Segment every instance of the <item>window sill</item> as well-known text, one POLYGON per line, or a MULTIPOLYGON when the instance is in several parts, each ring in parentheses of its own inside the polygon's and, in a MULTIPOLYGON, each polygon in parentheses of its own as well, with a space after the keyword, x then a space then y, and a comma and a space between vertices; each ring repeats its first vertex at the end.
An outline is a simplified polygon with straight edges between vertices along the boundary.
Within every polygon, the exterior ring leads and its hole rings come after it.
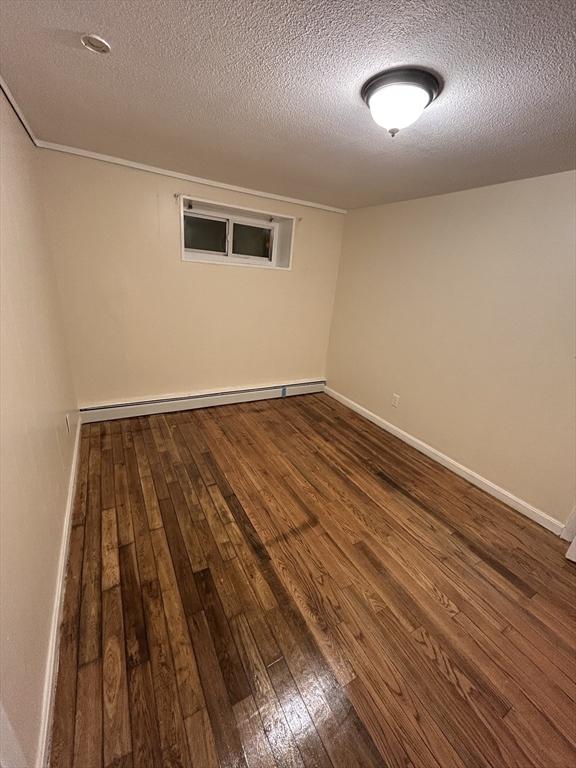
POLYGON ((282 266, 269 263, 260 264, 251 260, 235 259, 231 257, 225 257, 219 258, 209 255, 204 256, 200 254, 199 255, 184 252, 182 256, 182 261, 188 263, 199 263, 220 266, 245 267, 261 269, 287 271, 291 271, 291 266, 282 266))

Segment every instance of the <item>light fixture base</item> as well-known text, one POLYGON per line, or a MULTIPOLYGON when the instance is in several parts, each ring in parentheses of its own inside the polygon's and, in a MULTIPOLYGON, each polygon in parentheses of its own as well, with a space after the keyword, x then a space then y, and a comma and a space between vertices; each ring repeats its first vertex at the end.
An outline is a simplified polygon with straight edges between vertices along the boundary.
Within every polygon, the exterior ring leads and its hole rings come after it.
POLYGON ((397 84, 414 85, 418 86, 427 92, 429 97, 428 105, 437 98, 442 89, 442 82, 439 77, 430 71, 425 69, 413 67, 401 67, 399 68, 389 69, 375 75, 365 82, 361 90, 361 96, 365 103, 369 105, 369 101, 372 95, 378 90, 386 85, 397 84))
POLYGON ((105 39, 98 35, 94 34, 83 34, 80 39, 82 44, 86 49, 96 53, 103 54, 111 53, 111 46, 105 39))

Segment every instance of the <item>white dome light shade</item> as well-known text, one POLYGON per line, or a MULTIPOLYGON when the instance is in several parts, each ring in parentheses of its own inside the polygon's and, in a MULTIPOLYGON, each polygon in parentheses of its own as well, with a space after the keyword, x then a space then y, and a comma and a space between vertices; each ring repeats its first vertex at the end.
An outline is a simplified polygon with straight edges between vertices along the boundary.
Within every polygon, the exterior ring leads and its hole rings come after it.
POLYGON ((414 123, 420 116, 424 110, 440 93, 441 85, 437 77, 430 72, 415 68, 403 68, 390 70, 377 74, 365 83, 361 91, 361 96, 369 107, 373 118, 376 123, 385 128, 393 137, 400 130, 414 123))
POLYGON ((399 130, 408 126, 416 121, 430 102, 429 93, 418 85, 398 83, 383 86, 374 92, 369 98, 368 103, 372 117, 377 124, 389 131, 399 130))

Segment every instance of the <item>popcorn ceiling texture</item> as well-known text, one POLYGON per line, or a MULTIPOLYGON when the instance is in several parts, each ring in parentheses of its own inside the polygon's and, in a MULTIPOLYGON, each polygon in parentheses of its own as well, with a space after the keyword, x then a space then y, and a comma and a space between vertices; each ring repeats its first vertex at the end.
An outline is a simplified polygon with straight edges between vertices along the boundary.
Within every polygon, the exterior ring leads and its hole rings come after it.
POLYGON ((573 0, 293 0, 90 0, 2 0, 0 7, 0 65, 2 74, 38 138, 233 184, 349 208, 413 198, 565 170, 575 166, 573 139, 576 111, 571 85, 575 61, 573 0), (444 92, 416 123, 392 139, 374 124, 358 93, 364 80, 383 68, 416 64, 434 69, 447 81, 444 92), (101 34, 112 44, 112 53, 104 57, 82 50, 78 36, 86 31, 101 34))

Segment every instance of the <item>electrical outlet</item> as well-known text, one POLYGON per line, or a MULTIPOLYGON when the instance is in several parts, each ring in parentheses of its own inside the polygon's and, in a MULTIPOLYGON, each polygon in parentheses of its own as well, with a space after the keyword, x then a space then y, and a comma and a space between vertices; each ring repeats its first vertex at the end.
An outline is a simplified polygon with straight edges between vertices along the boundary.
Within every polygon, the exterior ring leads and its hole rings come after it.
POLYGON ((400 395, 396 393, 393 393, 392 398, 392 406, 395 408, 399 407, 400 399, 400 395))

